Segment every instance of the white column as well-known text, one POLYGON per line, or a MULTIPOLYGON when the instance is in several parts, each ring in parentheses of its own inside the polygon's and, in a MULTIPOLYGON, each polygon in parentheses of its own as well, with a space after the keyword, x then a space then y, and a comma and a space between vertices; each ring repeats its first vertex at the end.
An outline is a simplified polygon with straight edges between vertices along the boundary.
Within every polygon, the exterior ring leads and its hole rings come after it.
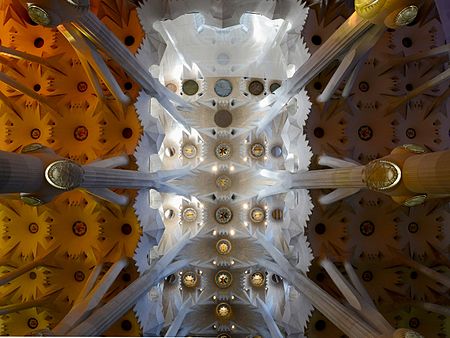
POLYGON ((66 334, 70 336, 99 336, 105 331, 130 309, 134 306, 139 298, 144 296, 155 285, 164 278, 169 275, 178 271, 190 263, 187 259, 173 262, 179 253, 190 241, 188 235, 184 235, 176 245, 157 261, 153 263, 147 271, 123 290, 107 303, 93 312, 87 319, 66 334))
POLYGON ((262 235, 258 234, 258 241, 272 257, 275 263, 262 259, 258 263, 269 268, 279 274, 300 292, 306 296, 310 300, 314 307, 324 315, 335 325, 346 334, 351 337, 358 338, 372 338, 379 337, 383 334, 373 327, 354 312, 343 305, 323 290, 307 277, 298 271, 284 256, 280 251, 262 237, 262 235))

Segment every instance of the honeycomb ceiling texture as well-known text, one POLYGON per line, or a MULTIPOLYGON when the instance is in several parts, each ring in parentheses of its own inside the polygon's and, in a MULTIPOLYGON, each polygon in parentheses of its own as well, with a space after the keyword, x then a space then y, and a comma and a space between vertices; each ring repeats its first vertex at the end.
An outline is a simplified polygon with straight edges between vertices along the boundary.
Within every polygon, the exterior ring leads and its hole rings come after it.
MULTIPOLYGON (((450 337, 450 256, 449 198, 430 199, 415 207, 402 206, 383 193, 364 189, 333 203, 323 204, 320 200, 333 190, 320 189, 267 192, 265 170, 273 172, 324 169, 317 157, 325 155, 364 165, 405 144, 418 144, 430 152, 450 149, 449 56, 450 10, 446 1, 389 1, 406 5, 421 3, 417 16, 404 27, 363 30, 366 41, 354 46, 358 58, 330 92, 328 86, 347 60, 345 54, 334 54, 320 71, 304 81, 286 101, 279 97, 281 115, 263 125, 266 109, 255 113, 259 104, 274 97, 272 93, 318 52, 347 19, 354 16, 354 1, 228 1, 90 0, 89 14, 83 13, 80 22, 101 22, 116 37, 111 46, 119 54, 126 48, 137 62, 173 94, 167 99, 142 88, 142 83, 124 70, 126 61, 119 62, 84 31, 81 23, 63 23, 55 28, 33 22, 46 19, 36 8, 27 9, 17 0, 0 1, 0 150, 20 153, 25 146, 36 142, 81 165, 126 154, 130 159, 118 165, 121 169, 151 171, 179 169, 190 172, 155 190, 115 188, 113 196, 128 196, 128 203, 113 203, 81 189, 64 192, 45 205, 30 206, 13 194, 0 197, 0 335, 206 336, 231 337, 343 337, 350 335, 311 300, 315 295, 303 294, 294 286, 297 274, 307 277, 377 334, 372 337, 393 337, 394 329, 409 329, 396 337, 440 337, 450 337), (284 277, 281 263, 267 254, 271 246, 297 269, 284 277), (175 110, 166 108, 177 102, 176 96, 192 108, 181 123, 175 110), (354 293, 363 308, 354 307, 354 293), (100 322, 98 330, 86 328, 100 322), (339 286, 339 275, 348 282, 339 286), (120 298, 126 292, 137 297, 120 298), (167 265, 156 267, 159 258, 167 265)), ((63 0, 74 8, 86 2, 63 0)))

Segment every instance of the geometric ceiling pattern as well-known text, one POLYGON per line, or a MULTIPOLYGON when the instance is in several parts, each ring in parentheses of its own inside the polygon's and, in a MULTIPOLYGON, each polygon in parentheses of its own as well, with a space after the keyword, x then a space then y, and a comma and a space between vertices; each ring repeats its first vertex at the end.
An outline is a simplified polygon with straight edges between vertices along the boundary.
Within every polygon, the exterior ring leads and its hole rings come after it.
MULTIPOLYGON (((365 164, 387 155, 396 147, 409 143, 420 144, 430 151, 447 150, 450 146, 450 80, 444 80, 416 94, 415 90, 448 69, 449 56, 448 43, 450 29, 441 18, 433 1, 425 1, 417 18, 403 29, 386 29, 368 52, 352 78, 347 78, 324 100, 326 89, 340 63, 332 62, 305 86, 304 96, 298 98, 294 111, 304 111, 304 121, 282 116, 277 120, 286 124, 262 140, 255 134, 232 141, 225 135, 206 136, 211 131, 201 114, 188 121, 198 133, 175 130, 167 113, 158 130, 151 130, 141 108, 151 106, 153 119, 160 108, 141 93, 141 86, 129 76, 120 64, 101 54, 114 79, 99 79, 97 89, 91 85, 92 75, 86 72, 85 59, 68 41, 61 30, 36 25, 18 1, 3 0, 0 5, 0 151, 19 152, 28 144, 39 143, 80 164, 90 164, 100 159, 128 154, 131 160, 122 169, 141 169, 150 163, 160 167, 149 170, 178 168, 197 165, 198 151, 221 158, 245 142, 251 144, 248 160, 258 168, 258 159, 267 148, 276 159, 277 143, 294 153, 301 142, 310 147, 304 154, 304 169, 322 169, 317 157, 327 155, 365 164), (159 149, 148 150, 150 136, 162 143, 162 161, 155 161, 159 149), (115 81, 120 90, 114 91, 108 86, 115 81), (120 91, 130 98, 128 102, 120 96, 120 91), (295 134, 296 140, 282 135, 295 134)), ((32 207, 10 196, 0 197, 0 335, 24 335, 34 331, 68 333, 57 326, 87 294, 86 285, 95 273, 100 282, 116 272, 116 276, 101 298, 100 305, 107 303, 138 278, 159 253, 152 246, 161 241, 169 248, 182 241, 182 234, 198 231, 196 219, 231 221, 230 208, 216 209, 217 201, 235 200, 224 192, 231 183, 228 172, 236 170, 205 163, 206 169, 225 173, 211 183, 207 174, 198 169, 197 180, 176 180, 173 189, 201 193, 204 199, 185 198, 171 199, 126 189, 113 189, 136 203, 123 206, 103 200, 82 190, 68 191, 43 206, 32 207), (141 206, 150 201, 161 207, 164 223, 141 206), (208 201, 208 183, 221 191, 208 201)), ((318 189, 301 196, 305 214, 304 237, 292 235, 289 252, 298 255, 298 264, 316 284, 340 301, 346 300, 320 262, 326 256, 342 273, 347 274, 344 262, 350 262, 378 310, 394 328, 410 328, 427 337, 450 337, 448 288, 419 270, 426 267, 450 279, 450 211, 448 198, 430 200, 413 208, 397 205, 385 194, 364 190, 332 204, 324 205, 318 200, 332 190, 318 189)), ((277 297, 297 298, 294 291, 272 292, 282 279, 278 274, 242 268, 239 262, 208 267, 201 264, 197 264, 170 275, 141 302, 103 332, 105 336, 171 335, 172 325, 188 300, 201 301, 201 292, 211 287, 198 281, 208 281, 226 289, 228 279, 235 275, 242 292, 236 292, 237 299, 250 289, 249 298, 261 299, 282 330, 282 335, 293 337, 346 337, 328 318, 305 301, 300 308, 277 303, 277 297), (162 318, 152 302, 159 297, 164 305, 162 318), (160 327, 153 328, 156 317, 160 327)), ((174 34, 183 21, 168 20, 149 28, 142 16, 143 8, 151 3, 120 0, 92 0, 89 8, 119 40, 148 67, 154 78, 168 70, 179 50, 169 50, 189 39, 189 30, 174 34), (152 68, 153 60, 160 60, 160 69, 152 68), (175 39, 172 47, 166 42, 175 39)), ((299 24, 298 35, 288 42, 291 61, 278 73, 294 71, 301 65, 300 57, 314 54, 353 13, 353 1, 310 1, 305 24, 299 24)), ((200 319, 215 311, 218 318, 213 332, 245 337, 272 336, 264 311, 253 319, 254 313, 241 305, 229 308, 233 299, 218 292, 212 306, 196 307, 200 319), (226 312, 237 311, 232 315, 261 324, 247 334, 233 334, 226 312)), ((255 178, 238 167, 236 174, 243 182, 233 205, 247 211, 250 228, 264 222, 268 229, 275 228, 286 210, 295 215, 295 208, 288 209, 289 201, 272 197, 262 204, 254 198, 250 207, 245 197, 257 195, 259 187, 255 178)), ((204 79, 193 69, 183 74, 198 81, 165 84, 168 89, 181 93, 189 103, 198 102, 200 114, 208 111, 213 88, 218 96, 227 89, 227 82, 218 87, 213 69, 204 79)), ((236 84, 251 100, 265 91, 275 91, 283 79, 274 69, 272 78, 254 81, 243 76, 236 84)), ((239 233, 234 240, 231 232, 222 232, 213 245, 220 252, 228 247, 239 248, 239 233)), ((182 327, 195 327, 192 312, 174 335, 200 335, 182 327)), ((192 257, 207 250, 199 243, 184 250, 192 257)), ((216 125, 228 127, 227 115, 217 115, 216 125)), ((229 109, 224 99, 213 104, 229 109)), ((271 169, 286 169, 276 161, 271 169)), ((276 238, 277 229, 265 233, 276 238)), ((272 51, 280 46, 261 47, 272 51)), ((261 19, 259 30, 266 27, 261 19)))

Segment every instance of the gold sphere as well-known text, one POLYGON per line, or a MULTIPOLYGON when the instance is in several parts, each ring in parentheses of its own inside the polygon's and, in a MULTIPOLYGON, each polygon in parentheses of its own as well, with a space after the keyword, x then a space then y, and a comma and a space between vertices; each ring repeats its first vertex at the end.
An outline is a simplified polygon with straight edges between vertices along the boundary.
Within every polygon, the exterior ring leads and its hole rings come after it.
POLYGON ((226 303, 219 303, 216 307, 216 316, 222 319, 229 319, 231 316, 232 311, 230 305, 226 303))
POLYGON ((197 275, 193 272, 192 272, 188 271, 190 272, 185 272, 182 277, 182 282, 185 287, 189 288, 193 288, 198 285, 198 280, 197 275))
POLYGON ((255 287, 261 287, 265 285, 265 277, 264 273, 258 271, 256 272, 255 272, 251 275, 250 280, 251 285, 255 287))

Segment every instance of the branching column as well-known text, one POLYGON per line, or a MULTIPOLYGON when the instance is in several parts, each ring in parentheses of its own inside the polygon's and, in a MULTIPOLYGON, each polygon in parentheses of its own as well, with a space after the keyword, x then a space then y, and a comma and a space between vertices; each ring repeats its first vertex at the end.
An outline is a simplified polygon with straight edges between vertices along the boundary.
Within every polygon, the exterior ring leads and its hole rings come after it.
POLYGON ((135 305, 139 298, 143 297, 151 288, 164 278, 169 275, 178 271, 190 263, 189 259, 175 260, 175 259, 183 248, 190 242, 188 236, 184 236, 174 247, 158 260, 154 262, 148 270, 108 302, 94 311, 88 318, 70 331, 69 330, 68 335, 75 336, 99 336, 130 309, 135 305))
POLYGON ((349 190, 365 188, 387 194, 395 201, 409 207, 423 203, 427 198, 450 197, 450 150, 428 153, 422 146, 408 144, 396 148, 387 156, 370 162, 364 166, 357 165, 333 169, 314 170, 295 173, 280 178, 288 182, 285 186, 291 189, 345 189, 349 190))
POLYGON ((298 173, 294 175, 292 188, 295 189, 324 189, 328 188, 332 189, 337 188, 362 188, 367 186, 363 179, 364 166, 354 166, 345 168, 331 169, 315 170, 298 173))

